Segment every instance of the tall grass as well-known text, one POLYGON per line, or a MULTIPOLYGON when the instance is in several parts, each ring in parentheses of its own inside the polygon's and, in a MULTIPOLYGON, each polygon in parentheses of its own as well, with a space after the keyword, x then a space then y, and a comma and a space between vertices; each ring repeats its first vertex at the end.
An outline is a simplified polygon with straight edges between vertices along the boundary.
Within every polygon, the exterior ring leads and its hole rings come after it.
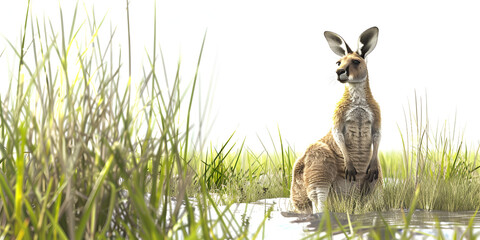
POLYGON ((104 18, 98 19, 93 12, 87 12, 87 19, 78 24, 76 6, 69 23, 64 17, 63 10, 59 9, 60 29, 55 29, 51 21, 40 21, 29 14, 30 5, 26 11, 21 43, 9 43, 18 61, 18 73, 11 78, 8 93, 0 98, 0 147, 2 155, 0 163, 0 232, 2 237, 21 239, 102 239, 109 238, 152 239, 175 238, 232 238, 245 235, 247 230, 239 224, 230 224, 225 221, 233 216, 229 209, 219 211, 209 191, 224 184, 230 173, 223 171, 225 148, 203 159, 204 171, 197 171, 195 163, 202 162, 202 155, 190 150, 189 146, 194 146, 191 111, 198 83, 197 76, 205 41, 199 47, 197 70, 189 88, 181 88, 180 61, 174 79, 168 80, 165 67, 159 69, 158 65, 164 66, 162 52, 156 40, 156 16, 153 25, 153 51, 148 54, 149 64, 140 80, 132 77, 130 50, 128 48, 128 76, 122 76, 123 62, 121 50, 113 47, 117 38, 113 28, 104 40, 105 27, 104 18), (211 220, 208 214, 212 206, 218 218, 211 220), (88 36, 86 42, 77 36, 84 33, 88 36), (186 114, 186 125, 178 120, 186 114), (197 186, 194 193, 188 191, 197 186))
POLYGON ((463 132, 459 131, 455 118, 452 123, 446 121, 442 124, 437 123, 436 127, 431 125, 428 115, 428 104, 426 98, 423 99, 415 94, 414 105, 412 109, 409 103, 407 114, 405 112, 405 127, 401 134, 403 145, 403 155, 405 170, 407 177, 413 178, 417 184, 424 175, 444 179, 449 179, 458 177, 463 178, 470 178, 478 176, 477 169, 478 169, 476 157, 477 158, 479 146, 472 149, 465 142, 463 136, 463 132))

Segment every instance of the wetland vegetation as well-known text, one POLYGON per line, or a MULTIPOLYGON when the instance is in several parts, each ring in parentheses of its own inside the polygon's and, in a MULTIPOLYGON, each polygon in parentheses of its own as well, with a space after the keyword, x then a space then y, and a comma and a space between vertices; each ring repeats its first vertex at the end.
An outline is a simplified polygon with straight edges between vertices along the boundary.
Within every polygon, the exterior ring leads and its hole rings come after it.
MULTIPOLYGON (((26 11, 20 42, 9 42, 11 48, 4 50, 15 54, 17 64, 11 76, 0 76, 7 80, 8 93, 0 97, 0 238, 33 239, 101 239, 112 238, 173 239, 261 238, 266 236, 264 225, 273 209, 266 207, 260 224, 254 226, 236 217, 230 206, 239 202, 248 203, 267 198, 284 198, 289 196, 292 166, 298 153, 285 143, 280 131, 270 134, 275 151, 252 152, 245 144, 226 139, 223 145, 202 148, 201 120, 193 120, 192 105, 198 105, 198 75, 182 79, 181 63, 173 70, 165 69, 161 49, 156 39, 156 29, 151 49, 145 54, 149 61, 141 79, 132 79, 130 56, 113 47, 117 37, 114 29, 106 27, 106 23, 92 12, 87 12, 88 19, 76 20, 78 8, 59 11, 60 28, 56 29, 49 20, 41 21, 26 11), (168 78, 166 71, 175 71, 175 78, 168 78), (130 68, 128 75, 121 75, 124 68, 130 68), (79 34, 86 34, 85 41, 79 34)), ((385 182, 383 189, 366 198, 358 197, 343 199, 332 196, 326 204, 333 213, 352 215, 406 209, 403 237, 408 238, 409 226, 414 210, 478 211, 480 199, 480 185, 478 155, 479 146, 466 144, 454 123, 434 126, 429 122, 426 101, 416 96, 413 104, 405 110, 405 126, 399 126, 403 144, 402 151, 379 153, 385 182)), ((347 238, 358 236, 349 221, 332 227, 328 212, 319 218, 317 232, 308 237, 323 238, 334 232, 343 232, 347 238)), ((199 40, 197 74, 200 67, 205 40, 199 40)), ((382 236, 373 227, 367 231, 374 237, 382 236)), ((472 223, 466 227, 474 228, 472 213, 472 223)))

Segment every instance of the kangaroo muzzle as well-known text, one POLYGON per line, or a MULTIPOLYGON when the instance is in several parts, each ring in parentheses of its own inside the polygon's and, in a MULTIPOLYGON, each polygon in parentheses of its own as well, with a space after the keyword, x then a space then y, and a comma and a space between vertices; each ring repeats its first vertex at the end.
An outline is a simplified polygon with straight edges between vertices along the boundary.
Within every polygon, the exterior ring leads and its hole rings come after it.
POLYGON ((339 68, 336 72, 337 76, 337 80, 341 82, 342 83, 344 83, 348 81, 348 71, 347 71, 348 69, 339 68))

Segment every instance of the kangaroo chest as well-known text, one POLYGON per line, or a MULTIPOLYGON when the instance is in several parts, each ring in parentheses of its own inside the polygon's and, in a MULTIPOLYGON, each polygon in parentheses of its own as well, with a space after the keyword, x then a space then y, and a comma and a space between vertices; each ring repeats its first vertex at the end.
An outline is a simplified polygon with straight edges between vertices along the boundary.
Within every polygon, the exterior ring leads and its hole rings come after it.
POLYGON ((366 104, 362 104, 356 105, 356 104, 351 106, 344 116, 345 120, 345 126, 343 132, 345 140, 345 144, 351 155, 351 159, 355 161, 357 157, 362 159, 368 155, 370 155, 370 151, 372 142, 372 125, 374 116, 370 107, 366 104))
POLYGON ((374 121, 374 115, 372 110, 366 99, 365 83, 362 84, 347 85, 349 92, 350 103, 343 115, 344 125, 344 129, 342 129, 346 146, 349 151, 351 159, 355 161, 355 156, 351 155, 362 155, 357 158, 364 158, 365 156, 370 154, 372 139, 372 125, 374 121))

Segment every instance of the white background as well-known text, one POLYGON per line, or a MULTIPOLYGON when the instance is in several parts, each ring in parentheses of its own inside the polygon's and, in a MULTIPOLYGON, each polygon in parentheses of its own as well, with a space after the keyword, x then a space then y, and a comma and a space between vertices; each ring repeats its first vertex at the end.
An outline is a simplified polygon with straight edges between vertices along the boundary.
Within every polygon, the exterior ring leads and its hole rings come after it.
MULTIPOLYGON (((204 33, 208 31, 200 73, 201 91, 205 95, 210 84, 214 84, 213 103, 210 118, 214 125, 208 139, 215 144, 223 143, 236 130, 234 141, 246 140, 246 146, 260 152, 262 147, 257 137, 269 143, 268 130, 275 136, 279 127, 283 138, 297 151, 303 151, 307 145, 322 137, 330 129, 333 110, 345 87, 335 80, 336 62, 338 58, 329 48, 323 36, 324 31, 329 30, 340 34, 354 50, 359 34, 373 25, 380 28, 378 47, 369 55, 368 61, 371 89, 382 110, 383 130, 381 150, 400 149, 402 144, 396 124, 404 125, 404 108, 414 101, 414 91, 424 99, 427 93, 431 124, 449 122, 452 126, 456 112, 458 128, 466 128, 465 135, 469 143, 478 145, 480 137, 480 118, 478 112, 480 77, 479 73, 480 53, 480 17, 477 4, 470 1, 225 1, 157 1, 157 38, 163 50, 170 79, 175 75, 177 61, 181 57, 183 81, 190 82, 193 78, 197 59, 204 33)), ((133 83, 142 77, 141 66, 147 64, 144 52, 152 50, 153 36, 153 1, 131 0, 130 13, 132 37, 133 83)), ((103 37, 108 37, 110 25, 118 27, 116 47, 121 47, 125 67, 127 63, 126 2, 121 0, 95 1, 95 13, 98 21, 106 14, 103 37)), ((18 46, 20 31, 24 21, 26 1, 2 1, 0 12, 0 33, 18 46)), ((55 24, 59 24, 59 5, 61 5, 66 22, 71 22, 75 1, 33 0, 33 17, 49 19, 55 24)), ((10 77, 17 71, 12 52, 4 38, 0 40, 0 53, 5 50, 0 60, 0 80, 3 97, 10 77)), ((93 1, 80 1, 77 25, 85 20, 86 13, 91 13, 93 1)))

